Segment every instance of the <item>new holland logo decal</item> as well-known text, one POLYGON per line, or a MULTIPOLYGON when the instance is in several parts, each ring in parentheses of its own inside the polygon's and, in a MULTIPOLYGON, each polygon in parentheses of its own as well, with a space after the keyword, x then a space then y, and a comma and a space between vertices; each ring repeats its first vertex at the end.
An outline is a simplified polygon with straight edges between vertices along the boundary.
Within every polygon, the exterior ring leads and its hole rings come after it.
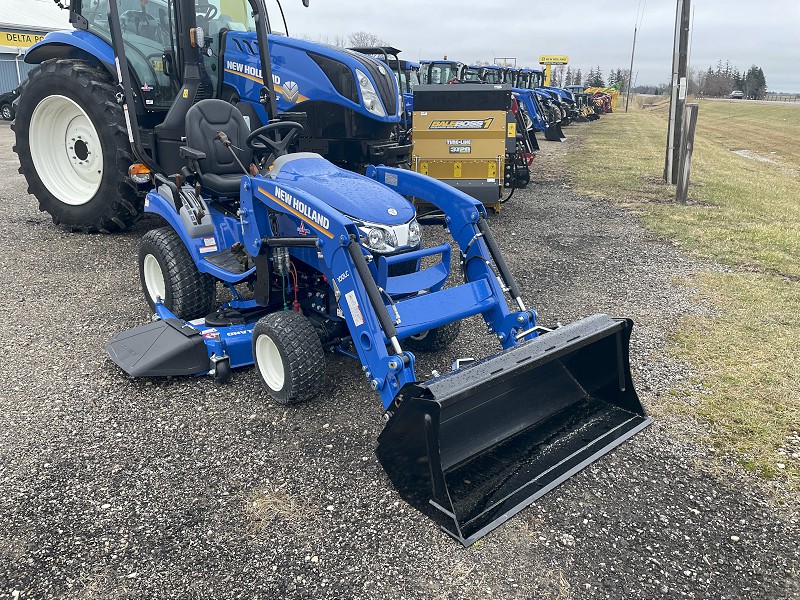
POLYGON ((293 103, 296 102, 299 92, 299 88, 297 83, 292 81, 286 81, 283 85, 283 95, 287 102, 293 103))
MULTIPOLYGON (((262 187, 258 187, 258 191, 265 195, 286 209, 286 211, 301 219, 305 224, 309 225, 329 238, 332 239, 335 235, 329 231, 330 225, 330 219, 307 204, 279 187, 275 186, 272 194, 262 187)), ((299 235, 308 235, 302 231, 310 232, 302 223, 298 230, 299 235)))
POLYGON ((488 119, 464 120, 433 120, 429 127, 429 130, 482 130, 489 129, 495 118, 486 118, 488 119))

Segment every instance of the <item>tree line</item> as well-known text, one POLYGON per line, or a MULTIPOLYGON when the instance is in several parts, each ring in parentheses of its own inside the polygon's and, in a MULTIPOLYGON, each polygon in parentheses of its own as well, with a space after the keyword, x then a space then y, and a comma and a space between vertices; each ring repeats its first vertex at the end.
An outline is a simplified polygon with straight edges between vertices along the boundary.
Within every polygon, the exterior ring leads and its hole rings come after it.
POLYGON ((628 69, 617 68, 610 71, 606 79, 600 66, 589 68, 588 73, 584 74, 581 68, 574 69, 570 66, 560 66, 553 69, 551 74, 552 84, 557 87, 573 85, 582 85, 585 87, 598 87, 603 88, 613 86, 619 83, 619 88, 624 91, 627 87, 630 73, 628 69))
POLYGON ((693 73, 698 95, 710 97, 725 97, 735 90, 743 91, 745 97, 751 99, 762 99, 766 94, 767 87, 765 75, 760 67, 753 65, 746 71, 741 71, 727 61, 723 64, 720 59, 715 69, 712 65, 705 71, 693 73))

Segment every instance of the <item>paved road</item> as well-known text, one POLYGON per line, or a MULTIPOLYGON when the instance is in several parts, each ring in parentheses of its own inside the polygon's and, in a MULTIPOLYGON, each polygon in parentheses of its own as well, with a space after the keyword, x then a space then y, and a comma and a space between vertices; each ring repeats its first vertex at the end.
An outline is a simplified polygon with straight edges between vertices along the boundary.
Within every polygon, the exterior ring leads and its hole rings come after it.
POLYGON ((779 105, 800 107, 800 100, 794 101, 783 100, 779 101, 757 100, 737 99, 719 98, 702 98, 701 101, 716 102, 725 102, 745 104, 779 105))
MULTIPOLYGON (((567 128, 567 144, 546 143, 536 163, 536 184, 516 195, 490 222, 530 305, 539 309, 544 323, 567 322, 599 311, 630 316, 637 322, 631 346, 635 384, 656 424, 528 508, 469 549, 461 548, 397 496, 372 451, 382 423, 379 404, 354 361, 328 356, 327 393, 308 404, 284 409, 263 395, 253 369, 238 370, 230 384, 220 387, 207 377, 148 382, 126 378, 106 357, 102 346, 116 331, 148 320, 136 273, 137 241, 156 221, 144 220, 129 233, 113 236, 70 234, 39 212, 17 170, 9 127, 0 125, 0 204, 3 210, 0 301, 4 313, 0 325, 0 596, 26 598, 443 598, 798 598, 798 515, 776 505, 756 480, 713 454, 703 427, 672 410, 690 384, 691 371, 668 356, 666 337, 682 315, 707 310, 692 300, 692 290, 675 285, 703 267, 642 229, 637 219, 610 203, 577 196, 561 174, 563 155, 592 123, 567 128)), ((489 354, 498 348, 473 319, 450 351, 418 357, 418 374, 444 369, 457 357, 489 354)), ((426 239, 437 242, 442 232, 426 227, 426 239)))

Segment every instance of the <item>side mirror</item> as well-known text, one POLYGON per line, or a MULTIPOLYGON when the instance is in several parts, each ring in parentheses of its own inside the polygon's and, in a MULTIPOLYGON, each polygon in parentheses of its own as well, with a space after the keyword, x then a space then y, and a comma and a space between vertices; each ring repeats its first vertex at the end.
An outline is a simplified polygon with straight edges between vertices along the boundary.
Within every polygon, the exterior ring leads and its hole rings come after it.
POLYGON ((308 8, 309 6, 309 0, 302 0, 304 7, 308 8))

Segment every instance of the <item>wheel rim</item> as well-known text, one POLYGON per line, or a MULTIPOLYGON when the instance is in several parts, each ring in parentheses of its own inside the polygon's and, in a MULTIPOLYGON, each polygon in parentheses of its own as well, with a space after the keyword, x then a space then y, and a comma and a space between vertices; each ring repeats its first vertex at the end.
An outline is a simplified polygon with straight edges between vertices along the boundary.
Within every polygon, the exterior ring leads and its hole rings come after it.
POLYGON ((268 335, 263 334, 258 337, 256 344, 256 359, 261 376, 269 388, 274 391, 279 391, 284 387, 285 376, 282 359, 279 351, 275 343, 268 335))
POLYGON ((94 197, 100 187, 103 171, 103 153, 98 133, 85 111, 74 101, 64 96, 55 95, 45 97, 35 108, 30 120, 29 137, 31 155, 39 177, 50 193, 63 203, 74 206, 86 204, 94 197))
POLYGON ((2 117, 7 120, 11 120, 11 111, 10 107, 6 105, 2 107, 2 117))
POLYGON ((144 259, 143 264, 143 272, 146 290, 154 304, 159 297, 164 302, 166 290, 165 281, 161 266, 156 258, 151 254, 147 254, 144 259))

